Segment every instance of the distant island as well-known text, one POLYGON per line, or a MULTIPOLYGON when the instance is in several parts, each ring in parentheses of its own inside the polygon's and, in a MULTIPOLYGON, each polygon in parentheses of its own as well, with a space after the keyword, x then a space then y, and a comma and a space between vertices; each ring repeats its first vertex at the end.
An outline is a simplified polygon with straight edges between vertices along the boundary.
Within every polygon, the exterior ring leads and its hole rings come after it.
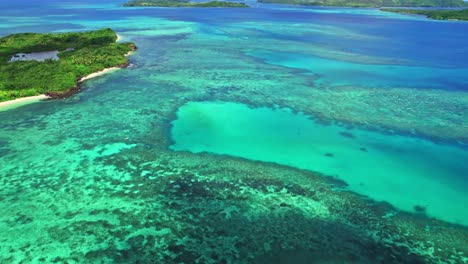
POLYGON ((125 67, 129 64, 125 55, 137 48, 134 43, 116 43, 118 36, 113 30, 108 28, 100 30, 88 32, 49 34, 27 33, 15 34, 0 38, 0 102, 12 100, 19 98, 41 95, 46 95, 53 98, 58 98, 66 96, 78 90, 78 83, 91 74, 113 67, 125 67))
POLYGON ((429 10, 407 9, 402 9, 383 8, 381 11, 412 14, 424 15, 428 17, 429 18, 439 20, 463 20, 468 21, 468 9, 456 10, 429 10))
POLYGON ((246 8, 251 7, 244 3, 233 2, 221 1, 197 2, 191 2, 188 0, 132 0, 127 3, 123 6, 130 7, 210 7, 233 8, 246 8))
POLYGON ((353 7, 419 7, 462 7, 468 5, 462 0, 258 0, 258 2, 263 3, 288 4, 296 5, 317 6, 330 6, 353 7))

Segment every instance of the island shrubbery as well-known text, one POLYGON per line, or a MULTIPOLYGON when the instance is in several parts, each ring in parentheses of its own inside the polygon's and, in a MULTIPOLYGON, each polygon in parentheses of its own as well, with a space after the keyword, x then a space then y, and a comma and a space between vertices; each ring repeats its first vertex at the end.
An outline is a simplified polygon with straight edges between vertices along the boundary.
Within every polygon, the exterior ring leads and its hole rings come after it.
POLYGON ((447 20, 451 19, 456 20, 468 20, 468 9, 456 10, 427 10, 405 9, 397 9, 383 8, 385 9, 380 9, 383 11, 401 13, 413 14, 424 15, 428 17, 429 18, 440 20, 447 20))
POLYGON ((258 2, 267 3, 290 4, 300 5, 319 6, 333 6, 356 7, 460 7, 465 5, 464 0, 258 0, 258 2))
POLYGON ((127 3, 123 6, 132 7, 212 7, 235 8, 245 8, 250 6, 248 4, 235 2, 220 1, 198 2, 191 2, 188 0, 132 0, 127 3))
POLYGON ((59 95, 77 87, 77 81, 82 77, 109 67, 126 66, 129 62, 124 55, 135 48, 134 43, 126 43, 120 44, 116 43, 117 37, 116 33, 110 29, 103 29, 98 31, 74 33, 45 34, 29 33, 15 34, 0 38, 0 102, 23 97, 49 93, 59 95), (35 61, 25 61, 9 62, 11 56, 17 53, 26 53, 59 50, 59 60, 47 60, 43 62, 35 61))

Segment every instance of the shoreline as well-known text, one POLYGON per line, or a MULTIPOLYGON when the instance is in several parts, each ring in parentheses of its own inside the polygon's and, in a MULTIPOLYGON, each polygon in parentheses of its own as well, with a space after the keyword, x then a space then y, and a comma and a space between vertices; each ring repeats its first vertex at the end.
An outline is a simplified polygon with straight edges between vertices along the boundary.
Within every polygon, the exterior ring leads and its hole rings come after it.
MULTIPOLYGON (((125 65, 106 68, 100 71, 92 73, 86 76, 82 77, 77 81, 78 83, 78 84, 90 79, 101 76, 107 73, 124 68, 127 68, 129 64, 125 65)), ((127 57, 131 55, 136 51, 134 50, 132 50, 123 55, 126 57, 127 57)))
POLYGON ((86 76, 80 78, 80 79, 76 82, 81 83, 87 80, 104 75, 104 74, 115 71, 116 70, 123 68, 121 67, 109 67, 97 72, 92 73, 86 76))
MULTIPOLYGON (((24 97, 11 100, 2 102, 0 102, 0 112, 5 111, 17 108, 26 105, 38 102, 49 99, 60 99, 66 97, 79 91, 79 87, 71 89, 67 92, 63 94, 57 95, 53 93, 48 93, 35 96, 24 97)), ((111 68, 106 68, 100 71, 92 73, 77 80, 77 85, 87 80, 104 75, 105 74, 122 68, 124 67, 109 67, 111 68)))
MULTIPOLYGON (((83 82, 106 74, 117 70, 129 67, 130 64, 127 60, 127 63, 120 65, 112 67, 105 68, 102 70, 92 73, 80 78, 76 81, 76 87, 70 88, 68 91, 59 93, 50 92, 45 94, 51 99, 63 99, 68 97, 80 91, 81 86, 79 85, 83 82)), ((136 47, 133 51, 132 49, 123 56, 127 57, 132 54, 136 51, 136 47)))
POLYGON ((44 94, 41 94, 41 95, 25 97, 19 98, 12 100, 1 102, 0 103, 0 112, 5 111, 12 109, 14 109, 21 106, 37 102, 44 100, 50 99, 50 97, 44 94))
MULTIPOLYGON (((97 72, 95 72, 80 78, 77 81, 77 87, 72 88, 68 91, 64 93, 52 93, 54 92, 39 95, 35 96, 24 97, 2 102, 0 102, 0 112, 5 111, 29 104, 39 102, 43 100, 52 99, 61 99, 69 96, 79 91, 80 89, 79 85, 83 82, 90 79, 98 77, 113 71, 128 67, 129 63, 113 67, 106 68, 97 72)), ((136 47, 133 51, 132 49, 123 56, 127 57, 131 55, 136 51, 136 47)), ((123 38, 118 33, 116 42, 120 41, 123 38)))

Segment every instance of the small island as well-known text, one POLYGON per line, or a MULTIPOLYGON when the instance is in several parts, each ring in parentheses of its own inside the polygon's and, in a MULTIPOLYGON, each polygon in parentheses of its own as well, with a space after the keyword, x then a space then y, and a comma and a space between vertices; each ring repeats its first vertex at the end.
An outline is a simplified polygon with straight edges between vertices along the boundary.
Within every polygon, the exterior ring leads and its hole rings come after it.
POLYGON ((208 7, 231 8, 246 8, 251 7, 244 3, 233 2, 221 1, 197 2, 191 2, 188 0, 132 0, 127 3, 123 6, 130 7, 208 7))
POLYGON ((25 97, 38 96, 53 98, 62 98, 79 91, 79 83, 91 76, 110 68, 120 68, 128 66, 128 60, 125 56, 136 49, 135 43, 117 43, 118 35, 112 30, 108 28, 95 31, 51 34, 27 33, 15 34, 0 38, 0 103, 25 97))
POLYGON ((463 20, 468 21, 468 9, 456 10, 434 10, 412 9, 400 9, 384 8, 380 11, 390 12, 410 14, 424 15, 429 18, 439 20, 463 20))
POLYGON ((293 5, 316 6, 326 6, 349 7, 370 7, 374 8, 389 7, 462 7, 467 5, 463 0, 258 0, 259 3, 289 4, 293 5))

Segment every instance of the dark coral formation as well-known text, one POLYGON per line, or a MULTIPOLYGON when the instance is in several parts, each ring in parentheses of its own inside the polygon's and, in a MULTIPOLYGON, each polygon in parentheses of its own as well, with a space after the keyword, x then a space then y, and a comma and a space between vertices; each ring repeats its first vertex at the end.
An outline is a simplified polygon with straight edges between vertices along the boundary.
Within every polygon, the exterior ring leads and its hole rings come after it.
MULTIPOLYGON (((450 259, 457 263, 462 263, 468 236, 467 229, 397 211, 387 204, 374 202, 347 191, 336 191, 342 185, 333 179, 305 171, 226 157, 167 152, 141 146, 119 152, 110 158, 98 157, 94 162, 95 167, 104 168, 115 167, 113 175, 100 171, 95 171, 99 176, 86 184, 83 178, 64 175, 60 178, 48 177, 40 181, 30 179, 19 182, 3 179, 18 187, 39 189, 55 198, 45 205, 56 222, 43 227, 45 232, 40 238, 45 248, 50 243, 61 243, 72 249, 69 255, 41 255, 37 250, 37 241, 22 242, 18 248, 9 247, 10 256, 3 256, 3 261, 14 260, 19 251, 24 252, 24 261, 37 260, 44 263, 75 262, 161 263, 307 263, 321 261, 335 263, 436 263, 450 259), (83 205, 66 210, 59 204, 71 199, 83 201, 83 205), (115 175, 130 175, 125 179, 115 175)), ((41 217, 17 211, 13 226, 35 226, 41 217)))

